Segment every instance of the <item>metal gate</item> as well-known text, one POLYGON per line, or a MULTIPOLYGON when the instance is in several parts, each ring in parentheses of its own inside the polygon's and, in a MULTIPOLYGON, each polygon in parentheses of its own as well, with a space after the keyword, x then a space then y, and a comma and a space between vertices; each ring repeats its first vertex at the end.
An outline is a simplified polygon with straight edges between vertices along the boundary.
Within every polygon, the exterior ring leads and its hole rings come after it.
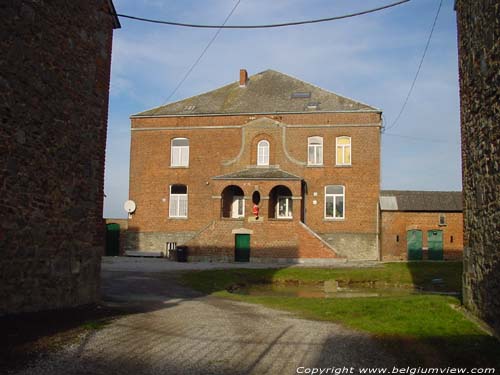
POLYGON ((443 234, 442 230, 430 230, 427 232, 428 246, 428 256, 429 260, 443 260, 443 234))
POLYGON ((408 230, 407 233, 407 244, 408 256, 408 260, 423 260, 422 243, 422 230, 408 230))

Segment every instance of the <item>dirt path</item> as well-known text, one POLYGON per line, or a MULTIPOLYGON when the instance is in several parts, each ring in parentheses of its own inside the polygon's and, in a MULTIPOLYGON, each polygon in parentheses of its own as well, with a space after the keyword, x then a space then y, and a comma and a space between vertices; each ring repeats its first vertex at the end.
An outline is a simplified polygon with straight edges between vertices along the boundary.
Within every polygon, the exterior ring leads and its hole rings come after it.
POLYGON ((178 285, 176 281, 177 273, 120 272, 103 270, 103 297, 108 305, 125 307, 135 312, 117 319, 104 328, 88 334, 76 344, 53 356, 41 360, 19 374, 187 374, 296 374, 299 367, 341 367, 354 368, 375 366, 392 368, 396 360, 387 354, 367 335, 352 331, 335 324, 303 320, 286 313, 259 306, 202 295, 178 285))

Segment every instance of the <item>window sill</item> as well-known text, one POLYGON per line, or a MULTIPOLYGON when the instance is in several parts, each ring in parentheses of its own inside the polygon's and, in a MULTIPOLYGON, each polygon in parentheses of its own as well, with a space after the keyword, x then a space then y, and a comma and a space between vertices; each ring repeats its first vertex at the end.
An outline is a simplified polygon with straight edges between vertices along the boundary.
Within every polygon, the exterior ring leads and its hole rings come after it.
POLYGON ((236 218, 226 217, 221 217, 221 220, 226 221, 243 221, 246 219, 243 217, 236 218))
POLYGON ((170 166, 171 169, 187 169, 190 167, 188 166, 170 166))
POLYGON ((323 222, 336 222, 345 221, 345 218, 325 218, 324 217, 323 222))
POLYGON ((324 168, 324 166, 322 163, 321 165, 317 164, 309 164, 308 163, 307 168, 324 168))
POLYGON ((188 217, 170 217, 167 219, 172 220, 188 220, 188 217))
POLYGON ((269 218, 269 221, 293 221, 293 217, 287 217, 285 218, 269 218))
POLYGON ((446 224, 438 224, 439 227, 445 227, 448 225, 446 224))
POLYGON ((336 168, 352 168, 352 164, 348 165, 335 165, 336 168))

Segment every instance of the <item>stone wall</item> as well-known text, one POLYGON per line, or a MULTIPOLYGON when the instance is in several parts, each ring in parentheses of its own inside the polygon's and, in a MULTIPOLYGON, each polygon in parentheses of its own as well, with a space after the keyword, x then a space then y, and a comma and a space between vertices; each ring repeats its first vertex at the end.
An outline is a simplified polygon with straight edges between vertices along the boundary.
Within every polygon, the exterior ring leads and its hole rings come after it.
POLYGON ((464 253, 464 303, 472 311, 492 326, 500 336, 500 167, 500 2, 496 0, 457 0, 456 4, 459 45, 459 63, 461 110, 462 152, 465 244, 464 253))
POLYGON ((2 160, 0 170, 0 315, 11 313, 68 307, 94 302, 98 299, 99 285, 100 257, 104 250, 104 224, 102 218, 104 163, 106 138, 112 35, 112 29, 120 25, 109 13, 112 4, 109 0, 65 1, 5 0, 0 7, 2 27, 0 70, 0 153, 2 160))
POLYGON ((379 260, 378 238, 376 233, 328 233, 324 234, 320 234, 321 238, 337 251, 340 257, 345 257, 351 260, 379 260))

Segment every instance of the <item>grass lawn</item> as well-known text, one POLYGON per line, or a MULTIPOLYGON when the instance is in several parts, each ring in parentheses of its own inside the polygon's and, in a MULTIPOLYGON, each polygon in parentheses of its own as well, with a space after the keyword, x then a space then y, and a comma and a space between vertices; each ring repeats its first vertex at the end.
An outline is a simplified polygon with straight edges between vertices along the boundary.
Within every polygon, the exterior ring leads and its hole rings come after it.
POLYGON ((229 293, 226 289, 234 285, 246 285, 260 283, 318 283, 328 280, 335 280, 343 284, 368 283, 379 285, 410 287, 425 289, 432 287, 432 279, 441 278, 447 291, 461 291, 462 264, 457 262, 420 262, 418 263, 389 263, 370 268, 331 269, 307 268, 217 270, 193 272, 183 274, 183 279, 186 284, 205 293, 263 305, 292 312, 306 318, 336 322, 355 329, 371 333, 384 344, 387 349, 395 352, 404 364, 409 363, 417 365, 429 364, 480 366, 497 366, 500 370, 500 342, 488 335, 459 311, 460 300, 456 297, 428 294, 409 295, 396 297, 342 298, 311 298, 245 295, 229 293))

